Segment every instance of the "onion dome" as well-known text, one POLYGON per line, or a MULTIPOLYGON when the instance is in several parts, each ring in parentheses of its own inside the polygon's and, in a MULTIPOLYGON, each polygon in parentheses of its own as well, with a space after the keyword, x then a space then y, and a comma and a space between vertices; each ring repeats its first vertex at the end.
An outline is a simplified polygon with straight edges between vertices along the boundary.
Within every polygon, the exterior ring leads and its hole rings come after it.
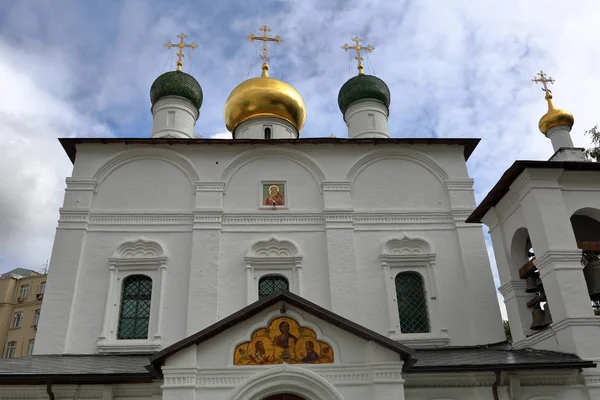
POLYGON ((306 110, 304 102, 301 96, 293 87, 286 83, 268 76, 268 65, 263 64, 261 77, 248 79, 237 86, 230 94, 226 102, 224 110, 225 122, 227 129, 232 132, 243 122, 254 118, 267 117, 280 118, 292 124, 298 132, 302 129, 306 119, 306 110))
POLYGON ((541 118, 538 125, 541 132, 545 134, 553 127, 560 125, 568 125, 570 130, 574 124, 574 118, 572 114, 565 110, 555 108, 552 101, 552 94, 547 90, 545 98, 548 103, 548 111, 541 118))
POLYGON ((203 101, 203 94, 201 86, 193 76, 181 71, 177 70, 167 72, 159 76, 152 85, 150 91, 150 99, 153 106, 160 98, 167 96, 179 96, 187 99, 199 110, 203 101))
POLYGON ((385 105, 389 113, 389 107, 391 100, 390 90, 384 81, 377 77, 372 75, 359 74, 348 80, 341 88, 338 95, 338 105, 343 115, 350 105, 356 101, 366 99, 373 99, 381 101, 385 105))

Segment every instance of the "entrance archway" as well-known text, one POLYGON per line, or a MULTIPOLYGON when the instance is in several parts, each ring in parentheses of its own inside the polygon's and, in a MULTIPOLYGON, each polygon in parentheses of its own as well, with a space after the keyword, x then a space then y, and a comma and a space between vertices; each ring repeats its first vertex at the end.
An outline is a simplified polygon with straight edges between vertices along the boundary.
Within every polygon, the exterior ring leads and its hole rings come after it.
POLYGON ((264 400, 306 400, 302 397, 294 394, 285 393, 281 393, 283 394, 278 394, 269 396, 263 399, 264 400))

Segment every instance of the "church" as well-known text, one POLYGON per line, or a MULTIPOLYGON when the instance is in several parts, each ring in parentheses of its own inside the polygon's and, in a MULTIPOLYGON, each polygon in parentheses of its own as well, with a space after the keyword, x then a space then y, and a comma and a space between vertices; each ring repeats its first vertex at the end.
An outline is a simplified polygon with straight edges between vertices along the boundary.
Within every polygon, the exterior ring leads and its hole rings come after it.
POLYGON ((356 39, 344 49, 356 52, 358 74, 339 86, 338 105, 348 130, 335 136, 302 138, 301 132, 307 116, 303 97, 288 83, 269 76, 268 45, 283 41, 265 26, 249 40, 262 43, 262 73, 235 86, 224 105, 224 122, 232 137, 226 140, 200 138, 193 134, 205 99, 199 82, 181 69, 186 36, 179 35, 177 69, 160 75, 150 87, 152 130, 145 138, 68 138, 59 140, 73 165, 61 207, 33 356, 16 359, 0 359, 0 399, 303 400, 438 400, 489 399, 500 400, 600 399, 600 317, 596 316, 593 301, 600 299, 600 163, 590 162, 570 138, 574 116, 555 107, 548 84, 554 81, 542 72, 533 80, 543 85, 549 109, 538 125, 556 151, 547 161, 515 161, 478 206, 466 163, 481 139, 453 138, 390 138, 388 124, 391 90, 381 78, 363 73, 362 54, 373 49, 356 39), (486 224, 492 239, 513 341, 507 342, 481 224, 486 224))

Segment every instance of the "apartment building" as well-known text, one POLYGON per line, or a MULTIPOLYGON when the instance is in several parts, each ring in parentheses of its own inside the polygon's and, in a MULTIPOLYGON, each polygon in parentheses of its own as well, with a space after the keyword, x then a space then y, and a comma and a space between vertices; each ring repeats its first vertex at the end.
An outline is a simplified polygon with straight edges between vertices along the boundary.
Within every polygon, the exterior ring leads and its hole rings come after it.
POLYGON ((17 268, 4 274, 0 278, 0 336, 1 358, 13 358, 29 356, 33 351, 39 318, 46 282, 46 274, 41 274, 32 270, 17 268))

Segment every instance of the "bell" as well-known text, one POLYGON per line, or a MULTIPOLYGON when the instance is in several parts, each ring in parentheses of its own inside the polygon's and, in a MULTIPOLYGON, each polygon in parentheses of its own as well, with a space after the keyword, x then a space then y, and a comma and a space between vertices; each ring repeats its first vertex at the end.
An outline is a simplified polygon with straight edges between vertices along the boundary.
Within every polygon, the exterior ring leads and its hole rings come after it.
POLYGON ((532 310, 532 324, 530 325, 530 329, 535 330, 540 330, 545 328, 545 325, 543 325, 544 320, 545 316, 544 311, 540 308, 539 304, 536 304, 532 310))
POLYGON ((544 313, 544 319, 542 323, 543 326, 546 327, 550 325, 553 322, 548 303, 545 304, 544 313))
POLYGON ((537 279, 535 275, 531 273, 526 279, 526 287, 525 292, 528 293, 536 293, 539 291, 538 288, 537 279))
POLYGON ((586 282, 590 299, 594 301, 600 300, 600 261, 592 261, 587 263, 584 269, 584 275, 586 282))

